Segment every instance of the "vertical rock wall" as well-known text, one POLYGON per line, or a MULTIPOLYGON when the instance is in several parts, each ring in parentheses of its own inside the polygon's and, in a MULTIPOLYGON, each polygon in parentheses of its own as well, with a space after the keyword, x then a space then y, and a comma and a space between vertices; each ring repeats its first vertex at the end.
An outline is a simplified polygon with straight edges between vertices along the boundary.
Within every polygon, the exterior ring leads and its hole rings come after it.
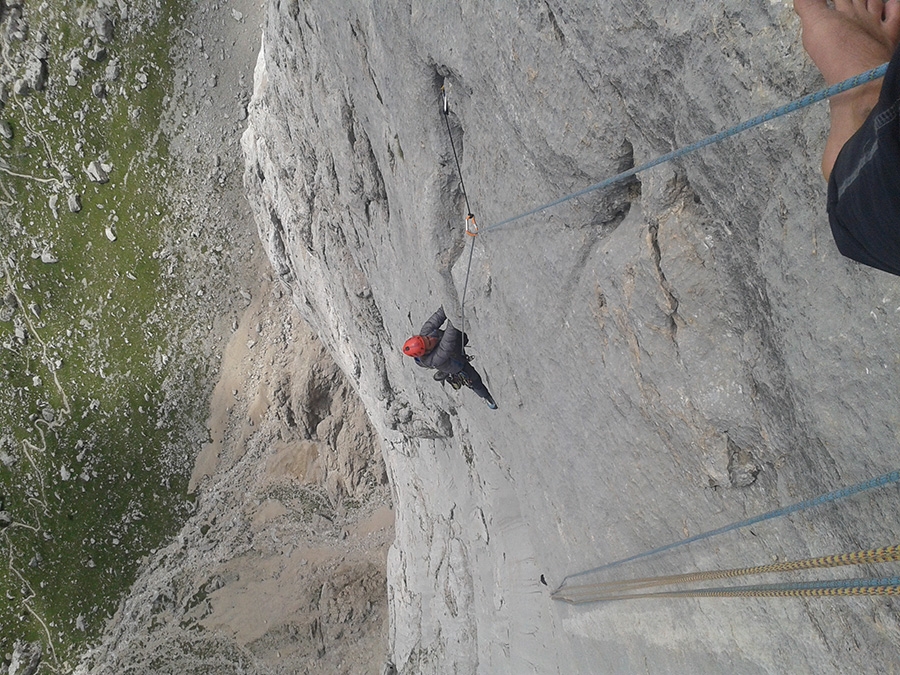
MULTIPOLYGON (((493 224, 815 90, 822 84, 799 44, 799 26, 788 2, 725 2, 694 6, 626 0, 615 2, 424 3, 270 0, 245 143, 247 184, 266 251, 299 308, 355 384, 380 437, 394 492, 397 539, 388 561, 392 654, 400 673, 653 672, 838 672, 898 656, 898 617, 890 601, 869 598, 646 601, 572 608, 548 598, 564 576, 896 469, 899 282, 841 258, 830 239, 818 166, 827 128, 827 107, 814 107, 640 176, 636 180, 493 230, 493 224), (439 104, 441 85, 451 97, 450 122, 472 208, 485 230, 477 237, 465 309, 471 352, 501 408, 491 412, 470 392, 442 388, 397 350, 439 304, 458 316, 468 253, 462 225, 466 207, 439 104)), ((892 544, 895 487, 649 558, 636 573, 665 573, 756 564, 892 544)))

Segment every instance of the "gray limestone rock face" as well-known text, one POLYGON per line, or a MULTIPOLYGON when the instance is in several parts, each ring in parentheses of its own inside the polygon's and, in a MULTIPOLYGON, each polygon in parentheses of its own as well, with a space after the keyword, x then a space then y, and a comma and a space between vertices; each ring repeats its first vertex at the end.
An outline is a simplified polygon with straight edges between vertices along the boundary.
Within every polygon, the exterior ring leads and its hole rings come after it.
POLYGON ((109 176, 108 172, 100 161, 95 160, 90 163, 86 169, 86 173, 91 181, 102 184, 109 182, 109 176))
POLYGON ((105 8, 100 8, 91 16, 91 22, 94 30, 99 41, 103 43, 109 43, 113 40, 114 26, 113 18, 110 15, 109 11, 105 8))
POLYGON ((30 83, 27 79, 23 78, 18 78, 13 84, 13 93, 18 96, 24 96, 29 94, 32 90, 30 83))
POLYGON ((104 73, 106 80, 111 82, 115 81, 119 78, 120 72, 120 65, 116 60, 112 60, 106 67, 104 73))
POLYGON ((25 71, 25 78, 31 90, 36 91, 43 91, 46 85, 47 73, 47 67, 46 60, 35 56, 28 62, 25 71))
POLYGON ((90 49, 88 53, 88 58, 95 62, 99 62, 104 60, 107 56, 107 51, 105 47, 99 44, 94 44, 90 49))
MULTIPOLYGON (((358 391, 379 436, 395 497, 397 538, 388 560, 392 660, 399 673, 595 673, 599 662, 610 672, 848 672, 899 656, 900 618, 892 602, 877 598, 673 599, 568 606, 549 597, 567 576, 896 470, 900 280, 844 259, 831 241, 819 164, 828 127, 827 106, 809 108, 608 189, 493 229, 496 224, 816 90, 824 84, 805 54, 790 2, 699 4, 582 1, 481 4, 352 3, 325 0, 315 3, 269 3, 244 144, 248 190, 263 243, 277 275, 358 391), (464 313, 470 353, 501 409, 492 412, 470 392, 439 385, 398 349, 441 304, 452 318, 464 313), (469 207, 482 227, 474 241, 463 230, 469 207), (449 114, 441 113, 441 87, 449 94, 449 114), (448 125, 463 174, 458 176, 448 125)), ((757 565, 891 544, 896 531, 881 489, 669 551, 618 569, 622 578, 757 565)))
POLYGON ((40 666, 42 655, 40 642, 28 643, 17 640, 13 652, 10 656, 8 671, 10 675, 34 675, 40 666))
POLYGON ((28 24, 23 20, 22 4, 10 4, 3 12, 2 17, 6 25, 2 29, 2 39, 6 41, 14 40, 23 41, 27 38, 28 30, 28 24))

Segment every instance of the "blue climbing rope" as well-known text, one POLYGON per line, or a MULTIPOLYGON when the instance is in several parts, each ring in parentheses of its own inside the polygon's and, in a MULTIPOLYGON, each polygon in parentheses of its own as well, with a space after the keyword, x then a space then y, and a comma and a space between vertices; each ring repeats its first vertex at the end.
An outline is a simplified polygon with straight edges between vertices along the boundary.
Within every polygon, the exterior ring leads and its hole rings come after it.
POLYGON ((667 551, 688 544, 765 521, 805 510, 824 504, 837 501, 865 491, 900 482, 900 470, 896 470, 855 485, 837 490, 747 519, 705 532, 637 554, 608 563, 601 566, 566 576, 556 592, 562 589, 569 580, 616 567, 620 565, 667 551))
POLYGON ((714 134, 692 144, 668 153, 637 167, 627 170, 600 182, 484 228, 485 232, 495 230, 568 201, 615 184, 656 166, 674 160, 759 125, 803 108, 874 80, 883 77, 888 67, 888 63, 814 93, 805 96, 795 101, 753 118, 726 130, 714 134))

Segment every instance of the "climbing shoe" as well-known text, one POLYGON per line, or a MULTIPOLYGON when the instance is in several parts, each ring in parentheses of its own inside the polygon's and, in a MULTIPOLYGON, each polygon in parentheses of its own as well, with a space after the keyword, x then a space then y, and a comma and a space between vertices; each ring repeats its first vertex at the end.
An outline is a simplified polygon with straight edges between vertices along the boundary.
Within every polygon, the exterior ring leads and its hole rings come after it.
POLYGON ((488 397, 486 400, 487 404, 490 409, 494 410, 498 409, 498 407, 492 397, 488 397))

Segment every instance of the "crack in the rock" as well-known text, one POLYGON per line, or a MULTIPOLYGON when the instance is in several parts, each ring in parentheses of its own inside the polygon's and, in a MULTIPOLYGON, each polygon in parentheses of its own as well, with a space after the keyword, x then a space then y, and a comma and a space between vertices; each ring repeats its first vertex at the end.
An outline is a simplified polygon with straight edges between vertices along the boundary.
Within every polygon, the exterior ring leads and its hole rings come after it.
POLYGON ((666 305, 665 312, 668 319, 668 327, 669 335, 677 349, 677 335, 678 327, 676 317, 679 304, 677 297, 675 296, 662 268, 661 259, 662 257, 658 239, 659 223, 651 223, 648 228, 648 239, 651 249, 651 253, 658 282, 661 289, 666 299, 666 305))

